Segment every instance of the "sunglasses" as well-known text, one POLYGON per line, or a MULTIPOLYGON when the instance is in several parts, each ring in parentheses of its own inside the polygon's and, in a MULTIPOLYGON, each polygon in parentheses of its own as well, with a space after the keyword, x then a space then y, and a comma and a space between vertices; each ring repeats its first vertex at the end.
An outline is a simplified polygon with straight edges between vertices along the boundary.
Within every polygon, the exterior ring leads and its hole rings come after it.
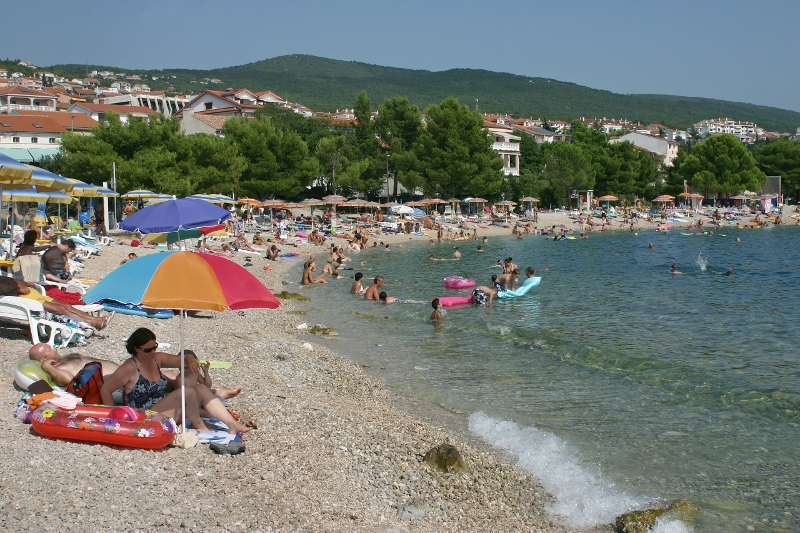
POLYGON ((158 347, 156 346, 152 346, 154 347, 146 348, 138 348, 142 351, 146 353, 151 353, 155 351, 158 347))

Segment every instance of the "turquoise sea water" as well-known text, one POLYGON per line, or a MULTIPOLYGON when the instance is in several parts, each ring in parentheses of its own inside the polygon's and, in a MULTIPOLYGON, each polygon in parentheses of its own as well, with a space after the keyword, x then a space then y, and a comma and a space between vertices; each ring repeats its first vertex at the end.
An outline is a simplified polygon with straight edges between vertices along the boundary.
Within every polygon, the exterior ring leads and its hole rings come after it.
POLYGON ((376 304, 349 295, 350 279, 300 289, 314 300, 306 305, 308 322, 337 327, 340 337, 323 342, 339 354, 363 364, 390 387, 419 398, 470 414, 469 429, 492 445, 503 449, 559 500, 551 510, 574 528, 609 522, 622 511, 679 498, 691 499, 705 510, 696 531, 799 531, 800 525, 800 385, 796 346, 800 336, 800 303, 798 299, 800 231, 789 227, 757 230, 728 229, 711 236, 683 236, 680 232, 595 234, 588 240, 556 242, 530 237, 523 241, 497 237, 482 245, 487 253, 476 253, 477 242, 440 244, 410 243, 392 252, 369 250, 353 255, 353 264, 369 278, 384 274, 388 295, 429 301, 432 297, 460 292, 443 289, 442 278, 458 274, 488 285, 497 258, 511 256, 521 268, 545 269, 541 285, 523 297, 497 302, 493 308, 448 309, 441 327, 429 324, 430 305, 376 304), (428 254, 449 258, 455 244, 463 251, 461 261, 429 261, 428 254), (668 273, 673 259, 683 275, 668 273), (720 275, 731 266, 734 277, 720 275))

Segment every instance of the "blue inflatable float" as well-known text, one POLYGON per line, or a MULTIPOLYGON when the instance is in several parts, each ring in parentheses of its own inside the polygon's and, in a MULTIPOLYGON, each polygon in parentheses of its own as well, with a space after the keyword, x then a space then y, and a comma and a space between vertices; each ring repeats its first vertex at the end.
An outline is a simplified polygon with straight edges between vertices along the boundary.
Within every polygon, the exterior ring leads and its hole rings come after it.
POLYGON ((541 281, 541 277, 532 277, 526 279, 522 285, 516 290, 509 290, 498 292, 497 297, 500 298, 512 298, 524 295, 528 292, 533 288, 539 285, 541 281))

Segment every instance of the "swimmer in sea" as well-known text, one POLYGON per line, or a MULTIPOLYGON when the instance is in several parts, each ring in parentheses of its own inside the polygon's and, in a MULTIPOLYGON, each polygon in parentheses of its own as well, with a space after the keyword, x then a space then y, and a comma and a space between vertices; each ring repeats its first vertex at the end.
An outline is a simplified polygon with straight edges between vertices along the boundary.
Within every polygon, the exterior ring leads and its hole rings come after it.
POLYGON ((384 291, 379 293, 379 300, 386 304, 398 303, 405 304, 421 304, 425 302, 408 299, 401 299, 396 297, 392 297, 388 296, 386 292, 384 291))
POLYGON ((431 305, 434 310, 430 316, 430 321, 436 324, 440 323, 442 316, 442 306, 439 298, 434 298, 431 303, 431 305))
POLYGON ((485 250, 483 250, 481 245, 478 245, 477 248, 477 252, 485 252, 485 250))
POLYGON ((355 280, 351 286, 350 292, 356 295, 362 294, 365 290, 362 285, 363 273, 359 272, 355 274, 354 279, 355 280))
POLYGON ((320 274, 317 278, 312 278, 312 273, 316 271, 317 269, 314 258, 312 257, 305 263, 301 283, 303 285, 325 283, 327 283, 324 272, 320 274))
POLYGON ((680 275, 684 274, 678 270, 675 261, 672 261, 672 264, 670 270, 671 274, 680 275))
POLYGON ((477 286, 472 292, 472 303, 478 305, 487 305, 491 308, 494 297, 497 295, 497 289, 484 286, 477 286))
POLYGON ((454 247, 455 252, 454 250, 453 257, 455 259, 460 259, 462 255, 458 249, 458 247, 454 247))
POLYGON ((653 249, 655 248, 653 243, 650 243, 649 245, 649 249, 651 250, 655 250, 653 249))

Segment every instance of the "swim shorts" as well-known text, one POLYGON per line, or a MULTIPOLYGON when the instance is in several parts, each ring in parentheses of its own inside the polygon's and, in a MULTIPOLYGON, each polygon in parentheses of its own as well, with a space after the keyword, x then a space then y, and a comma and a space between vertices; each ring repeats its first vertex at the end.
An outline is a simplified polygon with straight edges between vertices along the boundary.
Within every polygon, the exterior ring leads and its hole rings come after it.
POLYGON ((475 288, 472 292, 472 298, 473 302, 479 305, 485 305, 487 301, 487 298, 483 290, 475 288))

